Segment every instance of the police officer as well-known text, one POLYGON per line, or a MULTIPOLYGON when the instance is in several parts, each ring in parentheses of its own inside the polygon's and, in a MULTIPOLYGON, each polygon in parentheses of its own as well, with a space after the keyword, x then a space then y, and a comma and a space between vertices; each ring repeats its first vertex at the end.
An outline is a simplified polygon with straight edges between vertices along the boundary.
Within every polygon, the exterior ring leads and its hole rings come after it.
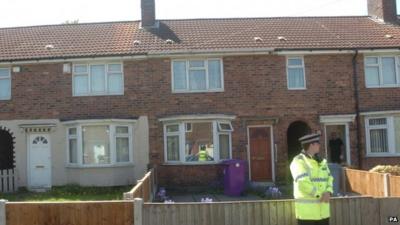
POLYGON ((207 161, 208 155, 207 150, 206 152, 206 147, 205 145, 201 145, 199 153, 198 152, 199 160, 197 161, 207 161))
POLYGON ((330 197, 333 192, 332 186, 333 180, 325 159, 320 158, 317 153, 320 151, 320 134, 310 134, 300 138, 299 140, 302 145, 303 149, 299 155, 295 156, 290 166, 294 184, 295 211, 297 220, 299 225, 329 225, 330 210, 329 203, 330 197))

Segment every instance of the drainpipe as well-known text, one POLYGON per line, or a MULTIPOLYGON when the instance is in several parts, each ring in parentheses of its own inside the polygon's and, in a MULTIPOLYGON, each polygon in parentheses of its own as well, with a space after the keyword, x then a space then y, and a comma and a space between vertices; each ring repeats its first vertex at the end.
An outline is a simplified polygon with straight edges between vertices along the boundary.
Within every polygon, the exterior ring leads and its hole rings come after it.
POLYGON ((359 168, 362 168, 362 163, 361 134, 360 123, 361 125, 360 110, 359 98, 358 81, 358 66, 357 62, 358 50, 355 50, 355 53, 352 60, 353 70, 353 83, 354 93, 355 103, 356 119, 357 139, 358 160, 358 164, 359 168))

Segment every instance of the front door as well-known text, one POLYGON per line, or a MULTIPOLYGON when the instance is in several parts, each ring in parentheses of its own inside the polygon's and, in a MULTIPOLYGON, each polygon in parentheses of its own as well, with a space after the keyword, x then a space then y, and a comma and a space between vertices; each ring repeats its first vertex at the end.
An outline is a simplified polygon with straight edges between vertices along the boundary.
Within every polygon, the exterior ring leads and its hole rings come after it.
POLYGON ((250 163, 250 167, 251 181, 260 182, 272 181, 272 165, 271 142, 271 127, 249 127, 249 143, 250 163))
POLYGON ((51 188, 51 151, 49 135, 47 134, 29 134, 29 165, 28 169, 29 176, 29 188, 51 188))

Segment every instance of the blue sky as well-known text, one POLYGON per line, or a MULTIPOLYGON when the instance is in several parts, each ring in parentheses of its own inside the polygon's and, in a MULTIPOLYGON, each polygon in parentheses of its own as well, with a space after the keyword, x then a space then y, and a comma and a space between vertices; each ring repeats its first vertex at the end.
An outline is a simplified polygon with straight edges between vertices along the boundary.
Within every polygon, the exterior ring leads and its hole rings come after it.
MULTIPOLYGON (((203 18, 242 17, 266 17, 289 16, 334 16, 357 15, 367 15, 367 0, 254 0, 156 0, 156 10, 157 18, 162 19, 203 18)), ((140 0, 67 0, 1 0, 0 27, 22 26, 50 24, 59 24, 68 20, 74 20, 79 19, 79 22, 96 22, 130 20, 136 20, 140 19, 140 0)), ((396 3, 400 6, 400 0, 396 3)))

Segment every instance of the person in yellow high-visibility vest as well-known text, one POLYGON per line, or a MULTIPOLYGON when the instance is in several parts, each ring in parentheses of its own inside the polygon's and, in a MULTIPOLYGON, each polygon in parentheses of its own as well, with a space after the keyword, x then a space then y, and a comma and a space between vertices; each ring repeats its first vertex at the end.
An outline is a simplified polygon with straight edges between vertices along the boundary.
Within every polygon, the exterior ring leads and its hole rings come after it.
POLYGON ((319 157, 318 154, 320 150, 320 134, 310 134, 300 138, 299 140, 302 145, 303 149, 293 160, 290 165, 291 174, 294 180, 293 182, 295 203, 295 212, 298 225, 329 225, 330 209, 329 201, 333 191, 333 178, 330 173, 326 160, 319 157))
POLYGON ((207 161, 208 154, 206 150, 206 146, 205 145, 201 145, 198 155, 199 159, 198 157, 198 161, 207 161))

